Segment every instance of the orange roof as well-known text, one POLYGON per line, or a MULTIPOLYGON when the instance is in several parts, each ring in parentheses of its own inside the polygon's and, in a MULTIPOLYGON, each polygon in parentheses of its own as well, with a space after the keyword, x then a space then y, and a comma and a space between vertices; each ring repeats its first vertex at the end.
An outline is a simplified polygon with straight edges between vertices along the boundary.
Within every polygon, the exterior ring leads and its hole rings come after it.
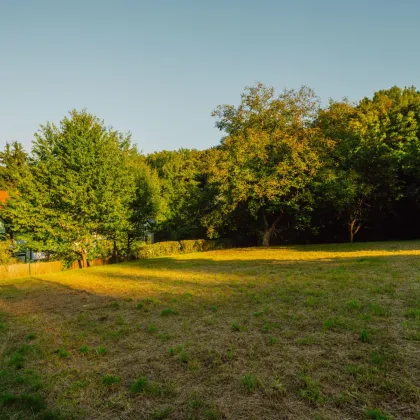
POLYGON ((0 191, 0 202, 5 203, 8 199, 10 197, 7 191, 1 190, 0 191))

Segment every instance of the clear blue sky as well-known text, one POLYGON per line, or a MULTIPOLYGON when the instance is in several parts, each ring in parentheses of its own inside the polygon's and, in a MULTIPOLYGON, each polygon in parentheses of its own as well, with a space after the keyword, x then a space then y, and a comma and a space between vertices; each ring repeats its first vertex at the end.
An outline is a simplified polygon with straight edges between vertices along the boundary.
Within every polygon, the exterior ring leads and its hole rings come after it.
POLYGON ((260 81, 273 86, 280 91, 285 87, 298 88, 304 84, 314 88, 325 104, 329 98, 340 99, 345 96, 355 100, 394 85, 414 85, 420 88, 420 1, 354 0, 270 0, 149 0, 0 0, 0 148, 8 141, 19 140, 29 149, 34 133, 44 121, 58 122, 71 108, 86 108, 120 131, 132 131, 134 141, 143 152, 184 147, 201 149, 217 144, 221 138, 209 113, 220 103, 237 103, 244 86, 260 81))

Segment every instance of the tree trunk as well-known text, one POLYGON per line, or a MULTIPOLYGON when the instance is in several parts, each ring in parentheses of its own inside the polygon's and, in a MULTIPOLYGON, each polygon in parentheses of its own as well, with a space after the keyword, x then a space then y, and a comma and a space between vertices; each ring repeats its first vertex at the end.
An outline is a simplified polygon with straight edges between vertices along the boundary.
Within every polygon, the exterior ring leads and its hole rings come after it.
POLYGON ((262 245, 264 247, 269 247, 270 243, 270 239, 271 233, 269 229, 265 229, 264 231, 262 245))
POLYGON ((354 237, 358 232, 360 229, 361 225, 360 221, 357 225, 357 219, 352 219, 349 224, 349 230, 350 238, 350 242, 353 243, 354 239, 354 237))
POLYGON ((88 267, 87 253, 86 252, 82 252, 81 254, 82 258, 82 268, 84 268, 88 267))
POLYGON ((130 259, 131 257, 131 241, 129 235, 127 237, 127 258, 130 259))
POLYGON ((265 215, 266 214, 263 214, 264 224, 264 228, 262 246, 264 247, 268 247, 270 246, 270 242, 271 236, 274 232, 277 224, 280 220, 282 215, 279 215, 271 225, 269 225, 269 224, 265 215))
POLYGON ((118 259, 117 246, 116 242, 114 239, 113 246, 113 256, 112 258, 114 263, 115 263, 119 262, 116 260, 118 259))

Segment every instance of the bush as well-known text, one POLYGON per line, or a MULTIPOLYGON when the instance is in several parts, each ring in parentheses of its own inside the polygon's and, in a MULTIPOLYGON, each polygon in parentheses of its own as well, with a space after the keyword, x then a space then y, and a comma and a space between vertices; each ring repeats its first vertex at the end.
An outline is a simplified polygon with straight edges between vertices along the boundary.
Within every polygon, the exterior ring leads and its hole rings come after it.
POLYGON ((134 240, 130 245, 130 249, 128 250, 127 248, 121 247, 120 254, 121 255, 125 258, 129 260, 136 259, 139 253, 147 244, 144 240, 134 240))
POLYGON ((13 242, 10 240, 0 240, 0 264, 8 265, 10 264, 14 264, 20 262, 20 261, 13 257, 14 246, 13 242))
POLYGON ((200 252, 212 250, 231 248, 231 242, 228 240, 209 240, 200 239, 196 240, 190 240, 174 241, 158 242, 154 244, 142 246, 137 253, 137 258, 141 259, 148 258, 152 258, 162 256, 174 255, 183 253, 200 252))
POLYGON ((166 242, 159 242, 154 244, 148 245, 143 246, 145 247, 140 248, 137 254, 137 258, 143 259, 146 258, 152 258, 161 256, 165 256, 177 254, 181 254, 181 246, 179 242, 175 241, 168 241, 166 242))
POLYGON ((180 243, 183 254, 184 253, 201 252, 206 250, 206 242, 209 242, 208 241, 201 239, 197 240, 181 240, 180 243))

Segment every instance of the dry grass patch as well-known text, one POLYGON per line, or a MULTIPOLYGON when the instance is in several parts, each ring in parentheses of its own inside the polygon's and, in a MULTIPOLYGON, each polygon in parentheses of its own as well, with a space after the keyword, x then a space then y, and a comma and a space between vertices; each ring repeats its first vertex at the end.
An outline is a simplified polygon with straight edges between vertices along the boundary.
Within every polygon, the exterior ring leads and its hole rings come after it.
POLYGON ((420 242, 396 242, 259 249, 239 249, 182 255, 47 275, 38 278, 4 281, 0 285, 0 418, 96 418, 100 419, 157 418, 189 419, 258 418, 264 419, 339 418, 419 418, 420 394, 420 242))

